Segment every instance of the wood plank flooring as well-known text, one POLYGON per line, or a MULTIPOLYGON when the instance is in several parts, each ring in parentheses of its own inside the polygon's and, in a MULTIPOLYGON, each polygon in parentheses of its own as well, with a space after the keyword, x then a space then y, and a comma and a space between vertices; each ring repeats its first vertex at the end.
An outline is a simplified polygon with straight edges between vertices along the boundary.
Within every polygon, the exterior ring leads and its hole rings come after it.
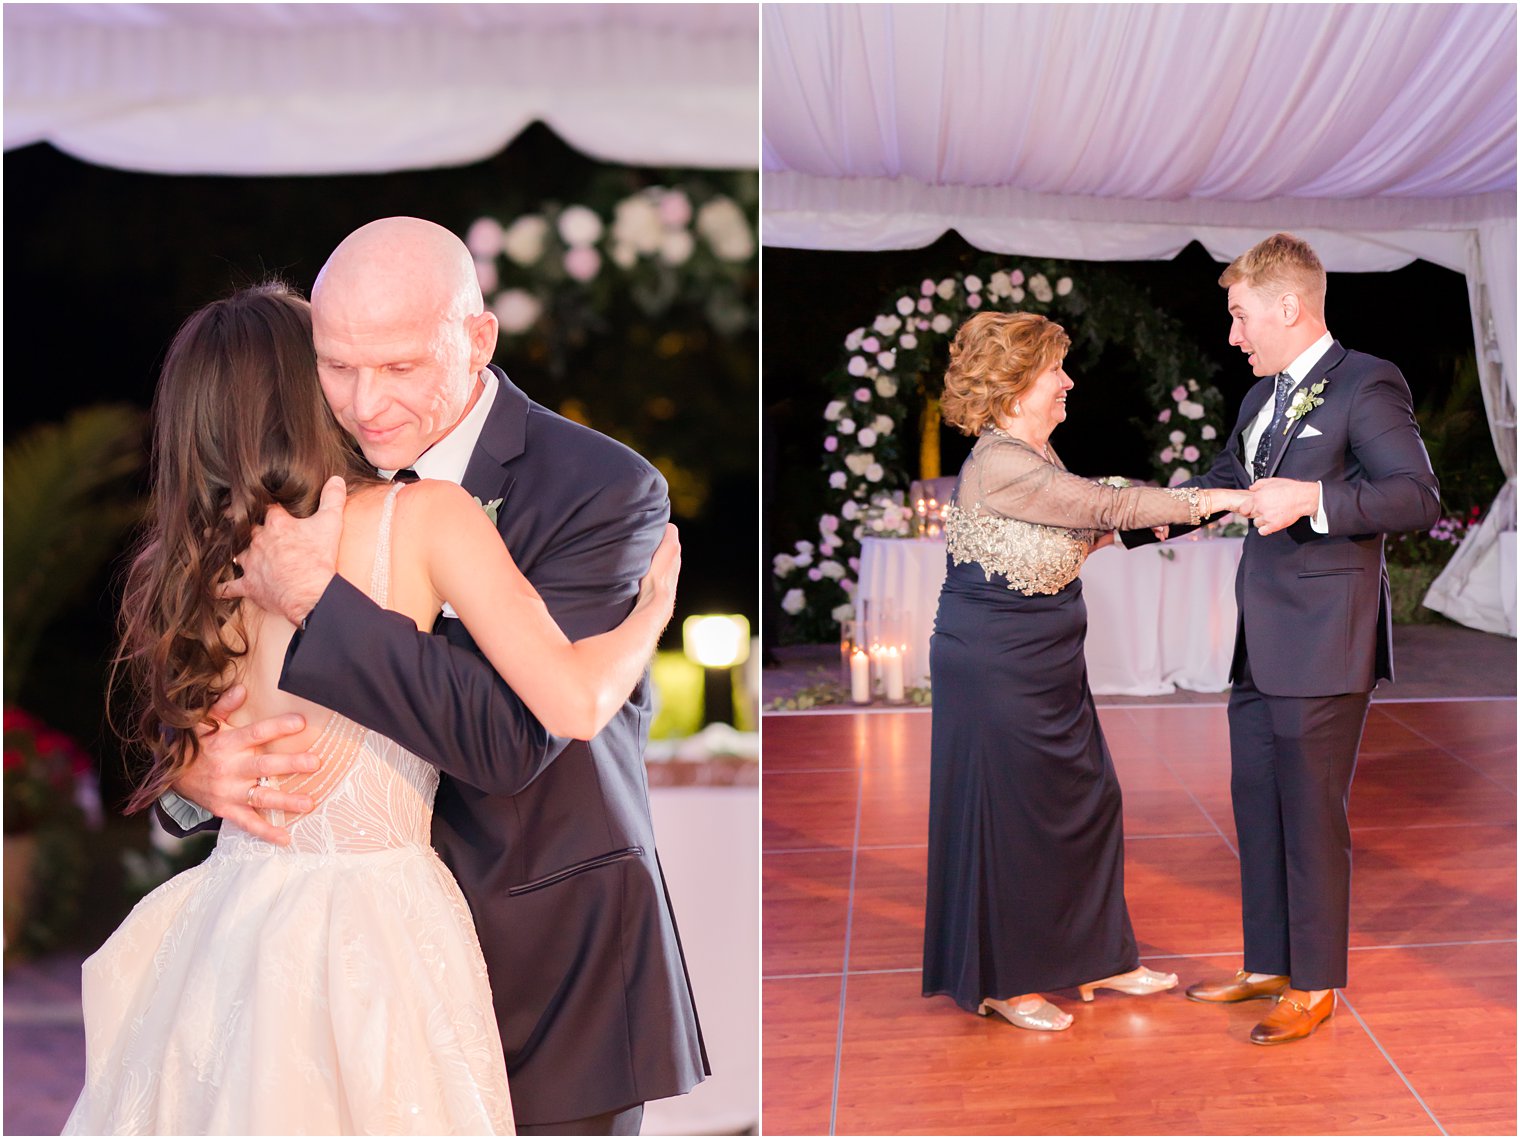
POLYGON ((1145 999, 1104 992, 1084 1005, 1073 991, 1049 994, 1077 1020, 1070 1031, 1046 1035, 967 1015, 946 999, 920 997, 930 718, 925 710, 765 716, 763 789, 763 1133, 768 1134, 1514 1134, 1516 1129, 1516 712, 1514 700, 1372 704, 1352 793, 1354 857, 1351 976, 1337 1015, 1308 1041, 1272 1049, 1251 1046, 1246 1037, 1267 1003, 1212 1007, 1186 1001, 1181 986, 1240 965, 1238 865, 1230 806, 1227 723, 1223 705, 1104 707, 1099 712, 1124 789, 1128 902, 1145 964, 1180 974, 1179 990, 1145 999))

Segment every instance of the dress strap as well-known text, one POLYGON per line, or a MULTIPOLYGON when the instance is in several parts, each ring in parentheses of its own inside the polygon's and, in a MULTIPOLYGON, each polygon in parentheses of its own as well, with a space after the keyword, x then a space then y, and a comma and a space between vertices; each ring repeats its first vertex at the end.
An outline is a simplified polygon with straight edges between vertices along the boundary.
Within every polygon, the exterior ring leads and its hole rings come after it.
POLYGON ((391 531, 396 499, 406 483, 397 481, 390 488, 383 506, 377 537, 376 550, 369 591, 376 603, 383 607, 387 606, 391 563, 391 531))

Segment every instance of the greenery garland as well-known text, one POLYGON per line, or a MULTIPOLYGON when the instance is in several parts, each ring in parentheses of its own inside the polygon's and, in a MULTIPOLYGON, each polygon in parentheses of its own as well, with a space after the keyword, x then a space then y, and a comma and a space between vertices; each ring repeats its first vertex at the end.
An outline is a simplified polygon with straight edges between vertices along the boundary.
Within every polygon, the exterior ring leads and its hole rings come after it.
POLYGON ((1223 395, 1207 380, 1214 369, 1184 337, 1179 323, 1123 278, 1093 266, 1074 266, 1052 261, 986 259, 974 268, 901 288, 890 295, 878 316, 846 335, 838 364, 822 381, 827 394, 822 472, 827 484, 826 511, 819 519, 817 540, 802 540, 773 558, 772 571, 781 594, 781 609, 792 619, 797 640, 828 640, 839 622, 852 614, 861 539, 868 531, 889 536, 905 534, 912 511, 902 502, 911 464, 923 478, 938 477, 938 404, 948 343, 961 324, 978 311, 1035 312, 1064 324, 1076 352, 1099 354, 1108 346, 1125 348, 1151 380, 1146 390, 1154 415, 1141 426, 1152 444, 1156 480, 1171 486, 1192 476, 1216 449, 1223 434, 1223 395), (903 440, 911 396, 918 396, 924 411, 916 448, 903 440))

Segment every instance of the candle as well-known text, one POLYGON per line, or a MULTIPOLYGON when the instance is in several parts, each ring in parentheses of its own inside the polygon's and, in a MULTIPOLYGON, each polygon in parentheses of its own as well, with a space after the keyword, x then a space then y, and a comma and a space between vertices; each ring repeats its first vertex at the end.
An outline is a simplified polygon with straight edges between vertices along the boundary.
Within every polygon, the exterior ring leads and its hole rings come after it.
POLYGON ((871 702, 870 671, 870 662, 865 651, 856 648, 851 659, 851 696, 853 703, 866 704, 871 702))
POLYGON ((886 698, 890 701, 901 701, 904 697, 904 680, 902 658, 896 646, 888 646, 882 658, 883 676, 886 698))

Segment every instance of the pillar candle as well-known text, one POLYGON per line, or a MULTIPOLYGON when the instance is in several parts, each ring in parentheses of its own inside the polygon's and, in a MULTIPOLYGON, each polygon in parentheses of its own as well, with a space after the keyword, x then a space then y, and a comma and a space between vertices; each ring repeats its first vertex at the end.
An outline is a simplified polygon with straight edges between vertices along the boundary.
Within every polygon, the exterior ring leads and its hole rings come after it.
POLYGON ((870 662, 864 650, 856 649, 851 658, 851 699, 858 704, 866 704, 871 702, 870 669, 870 662))
POLYGON ((902 658, 896 646, 887 647, 882 659, 883 667, 883 679, 886 698, 890 701, 901 701, 904 697, 904 679, 902 658))

